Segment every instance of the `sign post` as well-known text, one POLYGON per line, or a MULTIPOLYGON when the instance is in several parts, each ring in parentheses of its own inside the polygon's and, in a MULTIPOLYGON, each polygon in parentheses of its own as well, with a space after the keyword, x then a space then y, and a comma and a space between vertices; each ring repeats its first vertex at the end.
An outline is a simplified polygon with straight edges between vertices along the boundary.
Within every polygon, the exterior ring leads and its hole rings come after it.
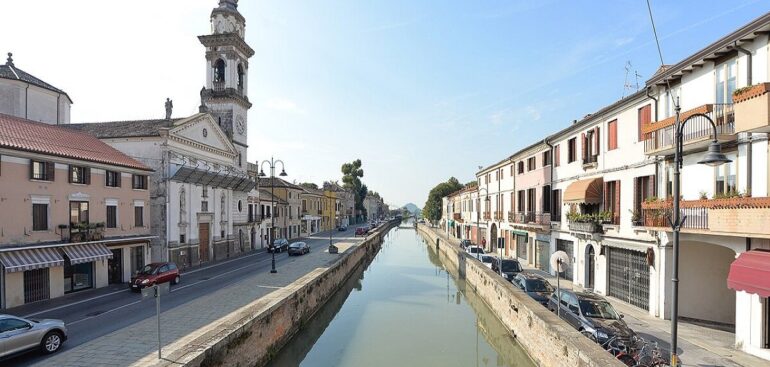
POLYGON ((151 287, 143 288, 142 291, 142 298, 154 297, 156 301, 157 334, 158 340, 158 359, 162 359, 162 347, 161 334, 160 311, 160 302, 161 294, 166 294, 170 293, 170 288, 168 282, 164 283, 156 284, 151 287))
POLYGON ((505 238, 503 237, 498 237, 497 240, 497 246, 500 252, 499 263, 499 271, 501 278, 503 275, 502 266, 503 254, 503 250, 505 247, 505 238))

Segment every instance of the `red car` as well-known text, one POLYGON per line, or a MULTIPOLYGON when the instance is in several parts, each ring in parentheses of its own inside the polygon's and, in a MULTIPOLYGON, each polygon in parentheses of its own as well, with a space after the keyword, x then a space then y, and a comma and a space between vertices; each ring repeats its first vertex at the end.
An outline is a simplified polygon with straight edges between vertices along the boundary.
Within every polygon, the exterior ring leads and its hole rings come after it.
POLYGON ((180 281, 180 276, 179 271, 175 263, 169 262, 164 262, 160 263, 152 263, 144 266, 136 275, 131 277, 130 288, 133 290, 137 291, 143 288, 166 282, 171 282, 171 284, 178 284, 180 281))
POLYGON ((362 227, 357 227, 355 232, 355 236, 363 236, 367 235, 369 231, 368 228, 362 227))

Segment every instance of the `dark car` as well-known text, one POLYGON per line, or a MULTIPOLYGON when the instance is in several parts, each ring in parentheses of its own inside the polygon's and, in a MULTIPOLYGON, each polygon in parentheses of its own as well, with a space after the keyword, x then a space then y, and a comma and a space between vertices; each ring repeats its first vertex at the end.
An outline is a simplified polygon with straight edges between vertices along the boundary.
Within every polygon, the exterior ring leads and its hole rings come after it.
POLYGON ((338 229, 338 231, 345 232, 343 231, 347 231, 347 226, 339 226, 338 229))
POLYGON ((561 293, 560 311, 560 316, 569 324, 592 340, 602 344, 611 338, 616 337, 621 342, 628 346, 633 345, 637 338, 635 332, 629 328, 622 319, 623 315, 617 313, 608 301, 595 293, 587 292, 578 292, 563 289, 559 292, 554 291, 549 299, 548 306, 549 310, 556 312, 557 302, 557 294, 561 293))
POLYGON ((290 244, 288 248, 288 254, 289 256, 296 255, 302 255, 310 252, 310 247, 307 243, 303 242, 296 242, 291 244, 290 244))
POLYGON ((355 236, 364 236, 368 234, 369 230, 368 228, 364 227, 358 227, 355 232, 355 236))
POLYGON ((539 275, 521 272, 515 275, 512 282, 515 286, 527 293, 530 297, 542 304, 543 306, 548 307, 549 299, 554 290, 554 289, 548 281, 539 275))
POLYGON ((289 241, 283 238, 279 238, 281 239, 275 239, 273 243, 274 244, 269 245, 268 248, 268 252, 274 252, 274 251, 279 253, 285 251, 287 251, 289 247, 289 241))
POLYGON ((164 262, 160 263, 153 263, 146 265, 139 271, 135 275, 131 277, 130 288, 135 291, 139 291, 143 288, 152 286, 158 284, 169 282, 172 284, 178 284, 180 281, 180 276, 179 271, 175 263, 171 262, 164 262))
POLYGON ((518 260, 510 259, 503 259, 495 258, 492 262, 491 269, 497 273, 501 273, 500 266, 502 266, 502 275, 506 280, 511 281, 513 280, 514 276, 522 271, 522 268, 518 260), (502 263, 502 265, 499 264, 502 263))

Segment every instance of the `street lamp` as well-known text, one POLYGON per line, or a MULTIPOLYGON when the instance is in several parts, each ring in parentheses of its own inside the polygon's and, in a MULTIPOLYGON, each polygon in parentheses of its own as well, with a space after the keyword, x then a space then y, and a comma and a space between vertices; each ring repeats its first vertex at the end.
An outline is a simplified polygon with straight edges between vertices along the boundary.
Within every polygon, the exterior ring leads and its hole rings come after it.
POLYGON ((275 238, 274 232, 275 202, 274 190, 275 184, 275 172, 276 164, 280 162, 282 170, 279 176, 283 177, 287 176, 285 170, 284 163, 280 160, 275 160, 272 156, 271 159, 262 161, 260 167, 259 177, 266 177, 263 168, 266 163, 269 165, 270 173, 271 195, 271 216, 270 239, 270 244, 273 245, 272 256, 272 265, 270 273, 277 273, 275 262, 275 248, 274 244, 275 238))
POLYGON ((678 316, 678 291, 679 245, 680 229, 686 217, 680 218, 680 184, 680 169, 682 165, 683 129, 687 122, 696 117, 702 117, 709 121, 713 130, 713 140, 710 144, 707 152, 703 159, 697 163, 716 167, 722 164, 732 162, 721 151, 721 146, 717 139, 717 127, 713 120, 708 116, 701 113, 697 113, 687 117, 685 120, 680 122, 680 107, 677 99, 676 110, 676 140, 674 166, 673 211, 673 219, 671 223, 673 234, 673 257, 672 280, 671 337, 671 365, 676 367, 678 363, 677 348, 678 316))
MULTIPOLYGON (((477 220, 477 242, 480 232, 480 213, 481 205, 480 192, 482 189, 485 193, 485 202, 489 201, 487 189, 477 186, 477 220)), ((480 254, 477 248, 477 259, 481 260, 480 259, 480 254)), ((478 248, 478 243, 477 246, 478 248)))

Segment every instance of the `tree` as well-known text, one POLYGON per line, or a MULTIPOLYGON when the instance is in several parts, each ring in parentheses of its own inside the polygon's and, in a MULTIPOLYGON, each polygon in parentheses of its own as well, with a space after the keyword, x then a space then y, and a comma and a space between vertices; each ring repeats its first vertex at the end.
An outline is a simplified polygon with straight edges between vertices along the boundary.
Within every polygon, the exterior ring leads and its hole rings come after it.
POLYGON ((355 208, 358 210, 364 210, 363 201, 367 194, 368 190, 365 184, 363 184, 360 178, 364 176, 364 172, 361 167, 362 163, 360 159, 356 159, 354 162, 343 164, 341 168, 343 175, 342 179, 344 188, 350 190, 354 193, 355 201, 355 208))
POLYGON ((437 185, 430 191, 429 196, 422 210, 423 217, 429 220, 436 221, 440 219, 442 215, 442 198, 463 188, 464 187, 456 178, 452 177, 450 179, 437 185))

